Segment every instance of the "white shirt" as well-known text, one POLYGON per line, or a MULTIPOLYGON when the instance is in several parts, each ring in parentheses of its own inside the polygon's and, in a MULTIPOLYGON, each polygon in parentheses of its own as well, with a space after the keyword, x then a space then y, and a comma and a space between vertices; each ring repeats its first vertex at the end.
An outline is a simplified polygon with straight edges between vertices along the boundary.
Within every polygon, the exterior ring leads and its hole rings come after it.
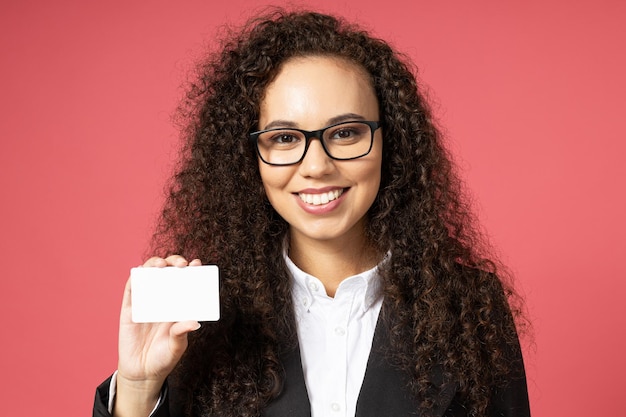
POLYGON ((304 377, 311 406, 311 417, 353 417, 356 412, 356 404, 364 377, 373 339, 376 324, 382 303, 379 278, 377 267, 342 280, 333 298, 328 296, 321 281, 299 269, 286 255, 287 266, 294 279, 292 295, 294 304, 304 377))
MULTIPOLYGON (((378 317, 382 304, 382 297, 377 267, 345 279, 341 282, 333 298, 328 296, 321 281, 299 269, 284 253, 285 261, 294 281, 292 291, 303 371, 311 408, 311 417, 355 417, 358 396, 363 382, 378 317)), ((116 371, 112 378, 109 391, 109 412, 112 412, 116 390, 116 371)), ((150 416, 154 412, 163 399, 160 397, 150 416)))

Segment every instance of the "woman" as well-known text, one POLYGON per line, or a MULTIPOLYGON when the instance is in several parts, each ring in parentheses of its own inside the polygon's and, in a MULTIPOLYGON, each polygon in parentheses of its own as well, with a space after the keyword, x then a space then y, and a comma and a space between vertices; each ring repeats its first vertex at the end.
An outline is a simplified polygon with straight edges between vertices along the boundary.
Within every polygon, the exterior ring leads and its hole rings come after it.
POLYGON ((154 238, 155 254, 144 266, 217 264, 220 268, 221 320, 215 323, 135 324, 130 321, 130 290, 127 285, 121 314, 119 363, 114 385, 107 381, 98 389, 94 415, 137 416, 355 416, 408 415, 457 416, 529 416, 524 371, 513 316, 507 300, 514 293, 502 283, 500 271, 484 250, 446 152, 407 63, 385 43, 344 22, 317 13, 278 13, 253 21, 204 64, 181 112, 188 122, 183 157, 154 238))

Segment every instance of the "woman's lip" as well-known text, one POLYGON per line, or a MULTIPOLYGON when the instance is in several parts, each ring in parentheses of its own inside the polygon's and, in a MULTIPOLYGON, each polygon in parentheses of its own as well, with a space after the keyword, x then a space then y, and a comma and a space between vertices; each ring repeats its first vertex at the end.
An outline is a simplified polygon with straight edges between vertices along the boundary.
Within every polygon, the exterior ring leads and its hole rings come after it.
POLYGON ((348 188, 333 186, 327 186, 329 187, 317 188, 308 188, 300 190, 295 192, 295 194, 320 194, 325 193, 336 190, 344 190, 348 188))

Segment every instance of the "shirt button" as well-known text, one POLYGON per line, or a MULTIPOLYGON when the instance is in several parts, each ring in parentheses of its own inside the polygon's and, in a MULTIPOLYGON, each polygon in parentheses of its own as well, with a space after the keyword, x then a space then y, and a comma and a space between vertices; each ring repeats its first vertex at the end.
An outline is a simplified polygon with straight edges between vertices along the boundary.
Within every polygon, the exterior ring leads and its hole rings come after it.
POLYGON ((318 290, 318 286, 317 283, 313 282, 310 282, 308 285, 310 290, 312 291, 316 291, 318 290))
MULTIPOLYGON (((341 327, 336 327, 334 330, 336 335, 339 336, 344 336, 345 334, 345 330, 341 327)), ((336 404, 335 402, 334 404, 336 404)))
POLYGON ((302 303, 306 308, 309 304, 309 302, 308 298, 304 298, 302 299, 302 303))
POLYGON ((340 411, 341 408, 339 404, 337 403, 332 403, 331 405, 331 409, 336 412, 340 411))

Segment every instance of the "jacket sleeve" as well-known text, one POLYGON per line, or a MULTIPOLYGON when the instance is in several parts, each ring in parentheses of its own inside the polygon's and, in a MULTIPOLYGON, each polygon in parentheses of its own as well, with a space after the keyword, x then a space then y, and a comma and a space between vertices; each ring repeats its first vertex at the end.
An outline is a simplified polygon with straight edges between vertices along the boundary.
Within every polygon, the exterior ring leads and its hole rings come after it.
MULTIPOLYGON (((109 391, 111 380, 111 376, 107 380, 97 387, 95 397, 92 417, 111 417, 111 413, 108 411, 109 391)), ((171 417, 169 410, 169 402, 167 386, 166 384, 162 391, 162 397, 158 408, 152 413, 150 417, 171 417)))
MULTIPOLYGON (((519 337, 516 332, 514 343, 506 344, 503 343, 502 347, 511 366, 510 372, 506 377, 506 383, 493 389, 488 414, 489 417, 530 417, 530 408, 525 370, 522 352, 519 337)), ((504 292, 502 285, 498 279, 499 292, 507 309, 502 312, 503 316, 503 320, 507 321, 510 326, 515 329, 515 321, 504 292)))
POLYGON ((518 365, 515 370, 515 374, 511 375, 511 378, 506 385, 495 390, 492 399, 489 415, 491 417, 530 417, 530 407, 523 361, 522 357, 521 350, 518 350, 518 358, 516 362, 518 365))

